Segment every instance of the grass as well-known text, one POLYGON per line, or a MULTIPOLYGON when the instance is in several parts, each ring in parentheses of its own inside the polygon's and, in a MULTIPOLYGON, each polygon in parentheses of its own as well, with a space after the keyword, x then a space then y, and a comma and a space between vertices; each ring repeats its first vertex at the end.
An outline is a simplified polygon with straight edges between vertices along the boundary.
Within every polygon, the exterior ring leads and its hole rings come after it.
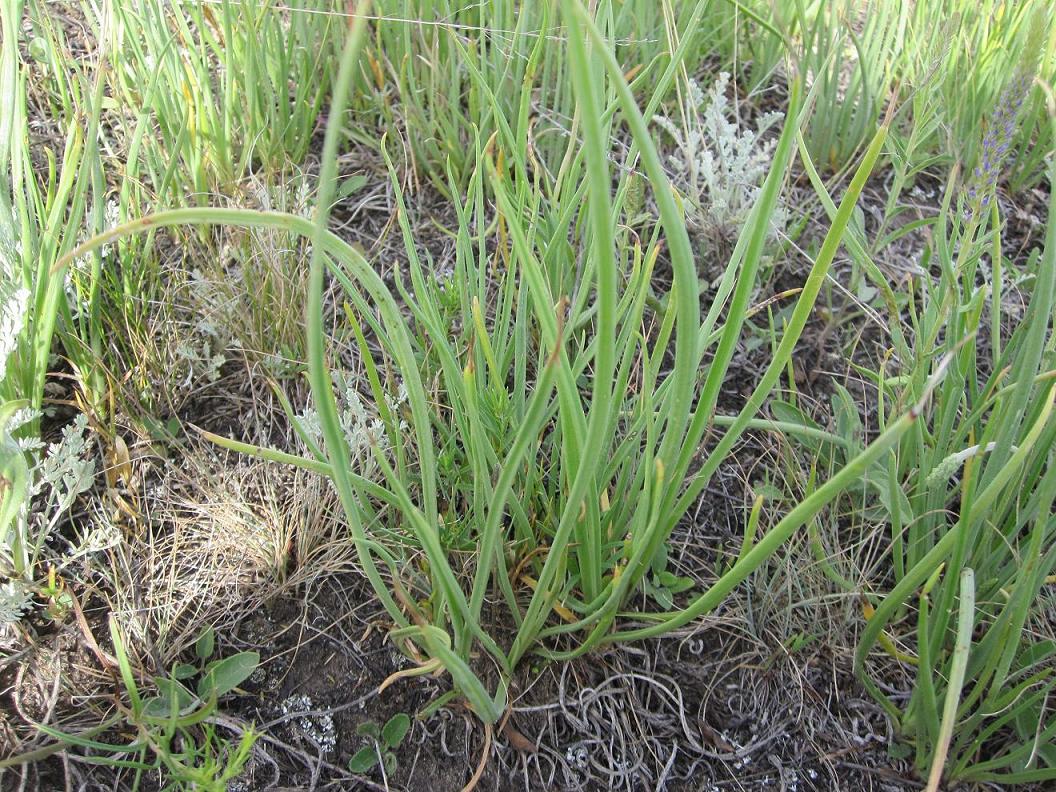
MULTIPOLYGON (((120 706, 96 728, 39 727, 0 766, 30 764, 65 749, 103 763, 135 789, 150 775, 176 788, 222 787, 261 749, 248 725, 234 741, 217 706, 245 679, 190 691, 175 670, 206 623, 231 630, 259 603, 338 573, 353 556, 403 666, 380 687, 440 675, 447 686, 419 709, 419 719, 463 705, 484 725, 487 747, 502 735, 526 677, 675 634, 755 596, 778 601, 776 580, 797 580, 787 613, 832 596, 853 602, 854 674, 888 719, 923 783, 1036 783, 1056 778, 1049 699, 1056 645, 1040 599, 1053 577, 1056 219, 1027 241, 1015 236, 1009 200, 1052 189, 1052 5, 942 8, 940 3, 672 2, 562 2, 466 6, 434 0, 339 8, 327 2, 83 3, 58 20, 39 3, 6 0, 3 11, 0 225, 4 272, 0 396, 3 600, 8 636, 43 634, 75 616, 91 590, 107 604, 120 706), (731 550, 689 570, 675 555, 719 471, 745 463, 741 443, 767 435, 782 451, 755 464, 731 550), (371 177, 390 202, 370 244, 361 244, 341 220, 371 177), (825 372, 819 391, 802 376, 804 348, 827 334, 832 330, 846 373, 825 372), (215 473, 182 432, 193 420, 214 445, 270 464, 215 473), (201 500, 160 484, 163 458, 183 461, 201 500), (120 723, 138 735, 121 746, 94 740, 120 723), (232 603, 196 597, 211 580, 229 586, 232 603), (922 208, 910 192, 937 183, 935 205, 922 208), (350 176, 346 159, 357 149, 372 159, 350 176), (915 264, 894 278, 888 260, 903 255, 915 264), (262 427, 261 413, 280 414, 285 432, 262 427), (144 705, 144 684, 170 705, 144 705), (1024 293, 1021 315, 1008 302, 1010 288, 1024 293), (744 355, 758 355, 758 370, 745 377, 744 355), (48 440, 77 413, 60 443, 48 440)), ((844 640, 790 629, 780 647, 844 640)))

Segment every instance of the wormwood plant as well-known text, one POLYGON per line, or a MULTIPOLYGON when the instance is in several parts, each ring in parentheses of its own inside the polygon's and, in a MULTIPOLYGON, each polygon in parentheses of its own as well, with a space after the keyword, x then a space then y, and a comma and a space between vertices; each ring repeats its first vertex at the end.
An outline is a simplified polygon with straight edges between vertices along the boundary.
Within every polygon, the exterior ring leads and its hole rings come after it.
MULTIPOLYGON (((687 207, 687 225, 712 241, 711 247, 718 252, 726 252, 755 205, 763 181, 771 165, 773 142, 765 142, 760 138, 783 117, 777 112, 764 113, 756 122, 755 129, 740 129, 736 113, 731 114, 726 93, 731 75, 723 71, 706 95, 694 79, 687 83, 685 107, 680 108, 684 126, 663 115, 657 115, 652 119, 674 142, 678 152, 668 158, 672 171, 672 183, 683 194, 687 207)), ((771 234, 783 229, 784 211, 776 206, 769 219, 771 234)))
MULTIPOLYGON (((688 476, 705 433, 714 426, 717 397, 740 334, 803 108, 799 85, 793 84, 788 120, 774 151, 774 164, 705 317, 701 319, 695 266, 685 226, 638 107, 607 41, 578 2, 562 4, 583 144, 571 140, 554 181, 541 182, 528 151, 530 117, 523 106, 510 126, 483 78, 476 82, 497 123, 495 135, 474 141, 475 167, 463 200, 457 199, 456 253, 451 284, 439 289, 419 255, 395 176, 393 180, 409 262, 410 283, 395 284, 404 308, 361 255, 325 228, 334 189, 339 128, 366 22, 356 15, 331 102, 315 222, 293 215, 226 209, 188 209, 159 213, 95 237, 56 263, 56 271, 100 245, 165 225, 217 223, 276 228, 304 234, 313 243, 310 288, 306 304, 310 383, 323 445, 318 445, 291 410, 291 417, 314 460, 224 440, 227 446, 306 467, 333 478, 365 574, 395 625, 391 638, 419 664, 411 673, 447 670, 455 690, 490 725, 505 711, 508 680, 526 653, 567 659, 608 643, 662 634, 711 610, 796 530, 913 427, 912 409, 757 541, 750 530, 737 562, 710 587, 674 610, 650 613, 628 608, 648 573, 662 571, 666 540, 767 397, 787 365, 885 135, 877 133, 842 202, 769 366, 756 389, 693 476, 688 476), (371 395, 390 442, 370 444, 380 477, 368 477, 353 461, 333 390, 323 327, 323 284, 326 271, 345 288, 371 395), (625 178, 612 200, 607 131, 619 116, 627 124, 662 218, 645 246, 614 226, 628 187, 625 178), (661 250, 661 234, 676 278, 663 312, 647 313, 651 271, 661 250), (396 371, 407 403, 396 415, 390 407, 396 371), (489 195, 498 213, 493 227, 485 210, 489 195), (672 342, 674 366, 668 374, 664 358, 672 342)), ((688 45, 676 49, 658 83, 669 86, 688 45)))
POLYGON ((27 607, 31 585, 44 545, 73 504, 75 498, 91 486, 95 470, 94 461, 87 456, 89 447, 87 420, 82 414, 64 428, 61 439, 42 453, 44 444, 34 437, 15 439, 19 429, 32 420, 34 413, 23 402, 8 402, 0 411, 0 473, 4 478, 6 490, 0 509, 0 574, 10 578, 7 593, 10 598, 5 607, 0 607, 0 625, 15 621, 27 607), (30 505, 35 499, 35 505, 31 512, 30 505), (21 603, 16 595, 21 592, 21 603))

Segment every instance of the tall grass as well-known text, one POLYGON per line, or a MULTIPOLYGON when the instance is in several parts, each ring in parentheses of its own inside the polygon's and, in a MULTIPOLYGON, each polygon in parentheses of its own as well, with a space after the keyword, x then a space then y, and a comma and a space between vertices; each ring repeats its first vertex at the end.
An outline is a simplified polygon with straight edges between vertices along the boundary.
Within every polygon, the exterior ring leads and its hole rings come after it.
POLYGON ((1049 660, 1056 650, 1051 641, 1033 635, 1028 626, 1033 604, 1056 564, 1052 504, 1056 494, 1053 452, 1056 422, 1052 420, 1056 351, 1050 326, 1056 298, 1056 223, 1050 219, 1043 250, 1031 258, 1032 294, 1025 318, 1008 341, 990 360, 974 341, 982 330, 986 292, 976 289, 974 279, 991 251, 1000 259, 1000 225, 989 223, 989 212, 962 225, 948 197, 932 253, 941 274, 935 287, 926 285, 912 307, 917 353, 906 388, 882 385, 881 398, 908 401, 939 353, 950 359, 947 381, 915 430, 877 472, 889 491, 883 499, 891 525, 895 587, 881 599, 863 634, 855 664, 869 687, 916 744, 918 762, 926 766, 933 755, 948 756, 947 780, 1027 781, 1056 778, 1056 758, 1047 747, 1056 725, 1046 714, 1044 702, 1055 684, 1049 660), (902 713, 888 702, 865 672, 865 660, 886 630, 916 632, 916 686, 902 713), (960 683, 942 670, 956 667, 967 656, 960 683), (915 605, 917 623, 905 623, 915 605), (948 702, 940 717, 938 702, 948 702))
MULTIPOLYGON (((1052 502, 1056 495, 1053 467, 1056 344, 1051 326, 1056 296, 1056 227, 1051 216, 1042 249, 1034 250, 1026 269, 1030 299, 1025 315, 1007 339, 1001 284, 1008 264, 1002 251, 1003 219, 992 194, 1015 130, 1017 99, 1006 91, 979 141, 989 163, 964 181, 952 172, 936 219, 925 221, 933 233, 901 309, 888 292, 892 346, 878 371, 866 372, 877 393, 881 431, 910 404, 919 402, 937 370, 944 372, 943 384, 925 401, 918 423, 851 491, 852 512, 863 519, 875 511, 890 531, 890 562, 895 584, 889 591, 865 591, 867 623, 856 652, 855 667, 860 679, 898 726, 931 790, 942 781, 1028 782, 1056 778, 1056 764, 1049 743, 1056 728, 1044 705, 1054 685, 1051 665, 1054 643, 1032 629, 1037 595, 1051 577, 1054 563, 1052 502), (870 656, 878 654, 909 668, 915 681, 907 701, 898 702, 882 692, 870 656)), ((857 231, 850 239, 850 250, 861 267, 877 271, 857 231)), ((1021 73, 1034 67, 1028 51, 1006 79, 1012 86, 1023 83, 1021 73)), ((860 440, 841 450, 833 447, 833 464, 860 451, 860 440)), ((811 177, 831 215, 835 211, 815 170, 811 177)), ((814 450, 824 458, 828 453, 815 443, 814 450)))
POLYGON ((807 145, 815 162, 823 163, 829 171, 839 172, 850 165, 872 136, 897 78, 897 66, 902 56, 900 49, 906 36, 908 6, 900 2, 856 2, 820 3, 808 10, 805 0, 795 0, 789 23, 790 34, 796 38, 799 48, 797 67, 810 77, 818 93, 815 120, 806 131, 807 145))
MULTIPOLYGON (((570 658, 605 643, 660 634, 706 613, 818 510, 914 425, 913 409, 742 554, 740 560, 710 588, 670 612, 637 612, 636 593, 646 572, 662 567, 666 539, 761 406, 787 365, 851 216, 855 202, 883 145, 884 129, 874 138, 844 198, 767 372, 700 471, 689 477, 696 451, 710 426, 759 270, 767 230, 791 156, 803 105, 797 85, 774 165, 728 267, 719 298, 701 320, 697 274, 685 226, 635 100, 613 55, 613 46, 579 4, 567 1, 561 9, 584 142, 569 141, 547 205, 529 165, 528 138, 502 126, 490 140, 475 139, 476 164, 461 208, 453 288, 467 320, 455 334, 432 276, 417 252, 405 205, 399 212, 409 260, 410 285, 397 281, 399 296, 413 318, 410 326, 391 292, 360 254, 326 230, 343 110, 366 33, 363 17, 354 18, 331 105, 316 220, 239 210, 189 209, 157 214, 94 238, 60 261, 57 268, 107 242, 162 225, 217 223, 279 227, 308 235, 313 247, 311 286, 307 306, 310 381, 325 440, 325 454, 305 464, 333 477, 365 572, 397 627, 392 637, 427 670, 443 667, 482 720, 494 723, 504 711, 507 680, 527 653, 570 658), (378 409, 389 400, 377 372, 397 370, 406 393, 408 421, 382 410, 393 443, 371 442, 383 482, 375 485, 353 468, 333 395, 322 320, 322 289, 326 270, 344 286, 356 324, 370 329, 382 351, 380 359, 361 343, 378 409), (635 246, 614 230, 624 190, 613 203, 608 126, 623 121, 632 135, 662 218, 648 246, 635 246), (676 278, 662 314, 648 316, 646 306, 662 233, 676 278), (386 543, 366 532, 388 504, 398 507, 386 543), (499 211, 495 238, 485 237, 484 205, 489 195, 499 211), (664 375, 664 350, 674 342, 672 374, 664 375)), ((503 118, 495 96, 485 95, 496 118, 503 118)), ((670 60, 669 71, 676 69, 685 47, 670 60)), ((282 453, 257 451, 289 462, 282 453)))
MULTIPOLYGON (((504 125, 527 128, 533 165, 554 177, 572 138, 580 135, 579 117, 564 42, 564 26, 556 2, 522 4, 504 0, 469 5, 448 0, 402 0, 378 6, 374 30, 357 73, 357 96, 351 102, 357 113, 381 119, 382 126, 399 125, 404 129, 411 160, 443 194, 449 195, 448 170, 462 188, 476 165, 472 142, 477 135, 486 140, 504 125)), ((638 1, 596 4, 596 22, 611 40, 618 62, 634 64, 625 75, 639 93, 655 92, 648 119, 671 84, 673 63, 686 76, 705 58, 717 52, 723 62, 751 58, 751 76, 757 83, 770 75, 783 55, 783 41, 765 9, 728 0, 697 0, 691 3, 638 1), (761 35, 749 40, 748 31, 761 35), (757 52, 755 42, 766 44, 757 52)))
POLYGON ((129 179, 150 187, 157 198, 145 205, 207 205, 217 193, 231 194, 250 170, 278 171, 305 160, 331 82, 331 63, 340 44, 341 23, 330 13, 332 4, 321 0, 300 1, 292 10, 271 0, 178 4, 149 0, 140 4, 114 3, 114 22, 109 33, 122 58, 110 81, 113 95, 120 105, 134 112, 120 118, 129 148, 129 179))
MULTIPOLYGON (((874 259, 884 245, 925 224, 897 229, 897 193, 927 168, 963 152, 970 171, 987 146, 975 130, 1011 70, 1035 56, 1025 73, 1052 76, 1052 43, 1043 16, 993 4, 940 24, 937 4, 870 4, 857 30, 853 4, 725 2, 635 2, 459 3, 417 0, 339 13, 320 0, 291 9, 267 2, 99 4, 84 14, 101 45, 91 65, 73 60, 61 31, 39 12, 30 15, 47 88, 39 94, 61 126, 65 150, 36 152, 28 145, 30 100, 18 45, 22 0, 2 0, 0 232, 5 370, 0 386, 3 494, 0 535, 9 548, 33 542, 25 517, 31 467, 9 427, 23 406, 40 411, 57 329, 88 408, 106 413, 106 306, 125 322, 159 278, 150 242, 160 228, 181 228, 208 250, 208 227, 269 229, 301 237, 311 245, 309 280, 303 303, 308 376, 323 443, 288 409, 311 459, 218 437, 227 447, 306 468, 332 478, 364 573, 394 626, 391 638, 417 664, 408 674, 447 671, 454 689, 488 725, 503 717, 510 680, 528 655, 567 660, 608 644, 664 634, 713 610, 787 540, 839 498, 862 516, 879 511, 890 532, 891 589, 865 592, 870 615, 856 655, 856 672, 912 744, 917 764, 930 780, 1023 781, 1056 777, 1047 707, 1056 643, 1030 637, 1031 603, 1056 566, 1052 504, 1056 496, 1052 313, 1056 295, 1056 220, 1030 265, 1031 303, 1025 319, 1009 338, 1001 335, 1002 234, 988 169, 972 195, 951 177, 922 267, 928 274, 897 294, 874 259), (646 125, 673 91, 683 90, 705 53, 740 58, 752 54, 747 85, 779 72, 789 99, 769 174, 714 288, 704 295, 685 218, 646 125), (890 314, 892 354, 871 378, 881 403, 871 442, 833 436, 791 409, 765 425, 757 417, 787 370, 842 245, 870 280, 890 314), (702 591, 658 594, 645 583, 665 573, 668 540, 748 427, 761 425, 806 438, 829 474, 769 527, 750 517, 736 561, 702 591), (762 274, 767 238, 797 151, 830 220, 765 369, 735 417, 716 410, 762 274), (349 136, 376 145, 388 168, 407 265, 388 283, 361 252, 330 230, 341 146, 349 136), (321 114, 326 120, 314 216, 213 206, 216 195, 242 197, 246 177, 280 174, 307 160, 321 114), (340 288, 346 338, 354 338, 379 422, 352 439, 337 404, 324 289, 340 288), (412 166, 448 198, 456 217, 450 278, 421 246, 395 152, 401 127, 412 166), (894 123, 895 199, 887 206, 881 238, 871 245, 854 217, 861 192, 886 150, 894 123), (913 668, 916 685, 906 701, 888 701, 872 673, 878 649, 913 668), (103 119, 124 143, 122 184, 106 183, 103 119), (837 203, 818 170, 849 174, 837 203), (968 48, 922 46, 938 30, 947 30, 968 48), (911 123, 882 112, 900 96, 910 99, 911 123), (952 101, 965 72, 974 75, 971 101, 952 101), (648 200, 657 222, 631 222, 648 200), (662 264, 674 275, 666 291, 654 274, 662 264), (117 226, 104 208, 116 197, 117 226)), ((1022 130, 1011 140, 1017 184, 1036 181, 1044 158, 1029 152, 1053 135, 1028 78, 1022 130)))
MULTIPOLYGON (((93 104, 84 93, 95 89, 94 99, 99 99, 98 82, 92 83, 80 70, 87 67, 63 60, 61 39, 39 39, 48 68, 62 78, 59 105, 52 108, 62 135, 63 150, 59 152, 49 146, 31 147, 25 70, 19 67, 17 27, 22 23, 22 0, 8 0, 3 10, 4 35, 2 61, 3 126, 0 130, 0 156, 5 166, 0 178, 0 241, 2 245, 5 298, 22 289, 28 294, 28 305, 21 322, 5 330, 16 334, 0 389, 0 400, 25 399, 31 409, 40 411, 53 337, 61 314, 69 312, 62 278, 50 277, 51 264, 75 245, 92 199, 98 203, 98 111, 81 115, 81 107, 93 104)), ((77 262, 90 273, 99 261, 77 262)), ((91 285, 82 293, 91 312, 91 285)), ((98 278, 85 278, 85 282, 96 283, 98 278)), ((11 337, 4 337, 5 345, 13 343, 11 337)))
MULTIPOLYGON (((47 532, 31 519, 26 498, 35 488, 34 471, 25 449, 35 446, 44 402, 44 389, 57 330, 61 330, 68 359, 81 373, 86 392, 98 384, 98 291, 100 254, 78 259, 67 280, 50 269, 54 261, 74 247, 86 220, 99 231, 102 223, 98 137, 102 91, 101 79, 91 80, 87 66, 65 60, 62 33, 49 25, 40 29, 44 35, 35 39, 37 57, 58 81, 50 106, 64 146, 60 153, 45 144, 33 147, 26 71, 20 67, 19 40, 24 8, 21 0, 8 0, 0 9, 3 40, 0 56, 0 162, 5 163, 0 182, 0 420, 0 572, 13 579, 32 581, 47 532), (92 217, 88 207, 94 202, 97 210, 92 217)), ((95 75, 105 57, 105 50, 96 53, 95 75)))

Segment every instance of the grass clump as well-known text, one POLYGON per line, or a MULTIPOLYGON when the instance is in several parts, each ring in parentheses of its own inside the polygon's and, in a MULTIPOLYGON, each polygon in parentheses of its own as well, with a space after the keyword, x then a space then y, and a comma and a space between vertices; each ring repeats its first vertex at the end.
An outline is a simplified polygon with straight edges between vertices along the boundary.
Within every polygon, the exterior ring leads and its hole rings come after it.
MULTIPOLYGON (((1053 388, 1056 221, 1033 254, 1019 257, 1000 189, 1040 182, 1050 131, 1037 87, 1053 74, 1045 11, 997 10, 990 22, 968 7, 939 26, 937 4, 708 2, 596 2, 458 4, 435 0, 336 9, 331 4, 102 2, 77 8, 92 50, 33 3, 5 0, 0 75, 5 114, 0 142, 0 486, 0 613, 12 634, 73 621, 119 689, 98 732, 32 725, 56 742, 1 761, 14 766, 74 746, 138 784, 150 774, 177 788, 222 788, 246 769, 257 739, 217 709, 261 660, 249 651, 207 664, 228 628, 267 601, 358 565, 389 638, 405 659, 379 689, 429 674, 447 681, 418 714, 464 705, 484 724, 486 745, 509 735, 519 686, 544 668, 670 635, 739 599, 762 613, 837 600, 861 630, 852 669, 888 719, 924 782, 1045 782, 1056 776, 1049 708, 1056 643, 1038 603, 1056 568, 1053 388), (730 547, 676 566, 673 536, 707 530, 690 516, 750 431, 767 433, 780 450, 753 458, 730 547), (202 458, 180 432, 180 418, 205 426, 213 444, 301 470, 202 458), (376 175, 362 212, 386 212, 370 251, 352 239, 342 209, 376 175), (831 337, 852 376, 804 370, 804 340, 831 337), (974 76, 968 107, 944 102, 961 68, 974 76), (370 150, 378 171, 349 169, 349 142, 370 150), (51 118, 50 147, 32 148, 34 113, 51 118), (86 613, 108 612, 109 649, 99 646, 86 613), (1020 322, 1003 302, 1009 281, 1028 297, 1020 322), (938 183, 937 207, 907 204, 905 194, 938 183), (971 59, 932 40, 939 29, 973 45, 971 59), (950 143, 964 124, 974 130, 962 153, 950 143), (260 419, 282 410, 286 431, 260 419), (887 257, 913 260, 896 275, 887 257), (222 628, 196 642, 203 622, 222 628), (96 738, 117 728, 121 743, 96 738)), ((377 718, 325 772, 403 773, 408 704, 377 718)), ((783 636, 771 650, 796 658, 836 639, 812 628, 783 636)))

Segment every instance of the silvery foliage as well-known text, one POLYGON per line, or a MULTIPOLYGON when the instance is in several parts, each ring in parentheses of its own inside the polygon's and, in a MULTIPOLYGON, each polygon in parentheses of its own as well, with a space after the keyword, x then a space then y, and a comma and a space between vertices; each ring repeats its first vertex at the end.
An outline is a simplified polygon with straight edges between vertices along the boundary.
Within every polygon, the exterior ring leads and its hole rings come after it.
MULTIPOLYGON (((6 440, 17 445, 17 453, 27 453, 36 461, 30 473, 30 485, 14 528, 27 538, 23 544, 28 552, 35 553, 47 540, 79 495, 91 487, 95 473, 95 462, 90 457, 88 420, 82 413, 64 428, 60 439, 44 448, 44 444, 37 438, 22 438, 16 441, 11 440, 17 430, 37 416, 36 412, 26 409, 14 413, 6 428, 6 440)), ((31 590, 24 582, 9 580, 0 590, 0 625, 17 621, 29 606, 31 590)), ((1 547, 0 554, 9 554, 9 547, 1 547)), ((4 557, 2 566, 7 566, 12 559, 4 557)))
POLYGON ((0 207, 0 215, 7 215, 7 218, 0 216, 0 383, 6 378, 8 358, 16 349, 26 316, 30 293, 22 284, 20 260, 21 255, 20 246, 12 232, 15 221, 14 216, 0 207))
MULTIPOLYGON (((373 471, 375 464, 372 447, 382 452, 387 451, 390 446, 384 422, 364 404, 350 375, 340 371, 333 371, 332 378, 338 397, 339 419, 354 465, 364 472, 373 471)), ((314 408, 307 408, 297 417, 302 429, 318 446, 323 444, 323 432, 318 414, 314 408)), ((402 382, 395 397, 387 396, 387 405, 391 413, 397 414, 407 399, 406 387, 402 382)), ((401 432, 407 428, 406 422, 401 420, 397 429, 401 432)))
POLYGON ((11 354, 16 349, 28 305, 29 291, 21 286, 15 286, 12 279, 8 279, 5 274, 3 282, 0 282, 0 382, 5 379, 7 371, 7 362, 11 354))
POLYGON ((94 460, 87 458, 90 451, 88 437, 88 423, 85 414, 78 414, 72 422, 64 427, 60 440, 49 445, 47 454, 37 467, 31 490, 33 498, 44 491, 47 495, 48 511, 64 512, 69 509, 76 497, 91 486, 95 472, 94 460))
POLYGON ((175 350, 181 362, 181 373, 185 365, 184 387, 191 387, 195 382, 203 379, 208 382, 215 382, 220 378, 221 368, 228 359, 222 352, 229 345, 237 345, 237 340, 230 338, 226 328, 235 326, 235 308, 230 296, 196 269, 191 272, 188 284, 190 289, 192 306, 198 314, 193 333, 182 339, 175 350))
POLYGON ((17 623, 29 609, 31 605, 32 589, 23 582, 15 579, 10 579, 0 585, 0 629, 6 625, 17 623))
MULTIPOLYGON (((739 129, 740 122, 727 97, 730 75, 723 71, 706 95, 694 80, 689 82, 684 129, 667 117, 655 115, 653 120, 674 142, 677 152, 668 157, 674 186, 683 193, 687 204, 687 223, 699 230, 712 232, 729 230, 736 232, 747 220, 764 180, 770 169, 775 142, 762 140, 763 135, 784 117, 780 112, 763 114, 757 121, 754 129, 739 129)), ((771 219, 771 234, 783 228, 784 216, 779 209, 771 219)))

